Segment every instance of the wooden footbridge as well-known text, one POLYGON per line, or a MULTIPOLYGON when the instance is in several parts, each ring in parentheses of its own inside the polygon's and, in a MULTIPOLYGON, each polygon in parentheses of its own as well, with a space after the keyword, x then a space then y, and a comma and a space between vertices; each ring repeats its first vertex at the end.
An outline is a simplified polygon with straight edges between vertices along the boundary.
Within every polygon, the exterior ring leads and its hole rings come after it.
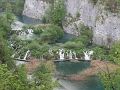
POLYGON ((66 59, 62 60, 52 60, 55 62, 66 62, 67 61, 72 62, 76 62, 85 61, 90 62, 92 60, 88 60, 76 59, 66 59))

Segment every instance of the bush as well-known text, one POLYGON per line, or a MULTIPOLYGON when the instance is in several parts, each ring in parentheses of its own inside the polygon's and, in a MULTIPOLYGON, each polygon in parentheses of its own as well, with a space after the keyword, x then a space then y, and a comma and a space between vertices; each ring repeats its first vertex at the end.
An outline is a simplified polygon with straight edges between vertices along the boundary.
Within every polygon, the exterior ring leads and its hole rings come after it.
POLYGON ((43 32, 41 28, 38 27, 34 28, 34 29, 33 33, 37 35, 41 35, 42 31, 43 32))
POLYGON ((78 41, 79 43, 79 41, 83 43, 86 48, 88 45, 92 44, 92 41, 93 33, 91 29, 88 28, 90 27, 85 26, 82 24, 80 24, 78 28, 79 28, 80 32, 79 30, 80 33, 80 36, 77 37, 72 40, 73 41, 77 43, 78 41))
POLYGON ((58 26, 52 25, 48 25, 50 26, 46 27, 41 35, 41 39, 43 42, 54 43, 55 42, 62 37, 64 33, 62 29, 58 26))
POLYGON ((71 49, 75 49, 73 50, 78 49, 79 49, 84 47, 83 43, 79 41, 79 42, 76 43, 76 42, 69 41, 67 42, 63 45, 64 48, 71 49))
POLYGON ((104 48, 97 46, 91 49, 94 51, 93 57, 96 61, 97 59, 100 60, 105 60, 105 57, 108 55, 105 55, 105 51, 104 48))
POLYGON ((40 57, 48 54, 49 46, 50 45, 44 44, 40 44, 37 42, 34 41, 32 42, 25 47, 26 48, 28 48, 26 50, 30 49, 29 50, 31 51, 31 55, 37 58, 42 58, 40 57))
POLYGON ((64 0, 54 0, 54 2, 51 6, 51 7, 48 11, 46 16, 49 22, 56 25, 62 26, 62 20, 64 19, 66 12, 64 2, 64 0))
POLYGON ((110 59, 117 64, 120 64, 120 43, 118 43, 120 42, 116 43, 111 47, 110 52, 110 59))

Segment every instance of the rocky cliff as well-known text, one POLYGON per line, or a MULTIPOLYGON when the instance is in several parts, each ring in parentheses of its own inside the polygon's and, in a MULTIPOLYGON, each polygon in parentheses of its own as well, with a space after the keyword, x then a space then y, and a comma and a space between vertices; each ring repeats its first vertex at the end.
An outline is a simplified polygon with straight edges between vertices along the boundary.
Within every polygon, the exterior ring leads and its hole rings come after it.
POLYGON ((45 14, 45 12, 49 7, 49 3, 43 0, 25 0, 24 8, 23 15, 33 18, 37 19, 41 19, 45 14))
MULTIPOLYGON (((79 33, 77 29, 80 23, 84 23, 84 25, 88 26, 92 29, 94 34, 93 39, 93 41, 97 44, 103 45, 107 45, 109 43, 120 40, 120 18, 117 14, 111 13, 103 9, 105 8, 98 2, 95 6, 91 1, 92 0, 66 0, 65 5, 66 3, 67 14, 65 22, 63 24, 64 30, 68 33, 76 35, 79 35, 79 33)), ((50 5, 45 2, 44 2, 41 0, 26 0, 25 7, 23 13, 23 14, 28 16, 30 17, 37 18, 41 18, 41 16, 43 16, 46 10, 49 6, 50 5)))
POLYGON ((120 40, 120 17, 117 15, 113 13, 107 12, 109 11, 104 10, 104 7, 103 6, 99 4, 99 2, 95 5, 90 1, 92 0, 67 0, 66 5, 67 9, 67 13, 73 17, 71 18, 75 18, 79 12, 80 16, 78 20, 71 23, 64 27, 65 31, 69 31, 69 33, 73 33, 74 34, 75 30, 74 32, 70 32, 76 27, 76 22, 78 26, 79 25, 78 22, 81 23, 81 22, 85 24, 85 25, 90 27, 91 28, 92 28, 94 35, 93 33, 94 37, 93 35, 93 40, 96 44, 105 45, 106 45, 112 42, 120 40))

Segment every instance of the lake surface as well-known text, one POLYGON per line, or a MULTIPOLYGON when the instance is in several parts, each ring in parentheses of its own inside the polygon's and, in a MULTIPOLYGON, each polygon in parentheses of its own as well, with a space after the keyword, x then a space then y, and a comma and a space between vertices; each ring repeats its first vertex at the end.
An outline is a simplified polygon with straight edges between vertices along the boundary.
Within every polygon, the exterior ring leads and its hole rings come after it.
MULTIPOLYGON (((79 81, 73 81, 60 79, 59 82, 63 84, 65 86, 57 88, 56 90, 104 90, 102 85, 98 77, 96 76, 91 76, 93 77, 89 77, 85 80, 79 81)), ((88 62, 81 62, 83 61, 75 63, 73 62, 60 62, 56 63, 56 68, 59 73, 63 75, 68 75, 80 73, 82 71, 88 68, 89 66, 90 68, 90 63, 88 62)))

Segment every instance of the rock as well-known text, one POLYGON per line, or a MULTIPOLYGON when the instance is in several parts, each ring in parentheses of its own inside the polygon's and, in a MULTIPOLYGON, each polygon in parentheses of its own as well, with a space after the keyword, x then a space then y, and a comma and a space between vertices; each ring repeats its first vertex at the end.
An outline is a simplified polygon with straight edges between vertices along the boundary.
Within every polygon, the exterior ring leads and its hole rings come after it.
POLYGON ((23 29, 24 24, 22 22, 18 21, 14 21, 11 25, 11 29, 14 31, 18 31, 23 29))
MULTIPOLYGON (((93 3, 89 0, 67 0, 66 2, 67 14, 70 15, 72 16, 70 17, 76 18, 78 12, 80 15, 79 19, 81 20, 76 22, 81 22, 85 24, 83 25, 90 26, 88 27, 92 28, 93 32, 93 42, 97 43, 95 44, 104 45, 108 45, 108 43, 111 44, 116 41, 119 41, 120 39, 120 18, 119 16, 104 10, 104 8, 98 1, 97 5, 93 5, 93 3)), ((78 35, 76 30, 77 30, 75 26, 74 28, 74 25, 76 21, 75 21, 73 22, 72 22, 66 26, 65 24, 64 26, 64 30, 69 33, 71 34, 78 35)), ((66 20, 66 22, 69 22, 69 20, 66 20)))
POLYGON ((42 0, 25 0, 24 8, 23 15, 33 18, 38 19, 42 19, 42 18, 45 14, 45 13, 49 6, 49 3, 46 2, 42 0))

